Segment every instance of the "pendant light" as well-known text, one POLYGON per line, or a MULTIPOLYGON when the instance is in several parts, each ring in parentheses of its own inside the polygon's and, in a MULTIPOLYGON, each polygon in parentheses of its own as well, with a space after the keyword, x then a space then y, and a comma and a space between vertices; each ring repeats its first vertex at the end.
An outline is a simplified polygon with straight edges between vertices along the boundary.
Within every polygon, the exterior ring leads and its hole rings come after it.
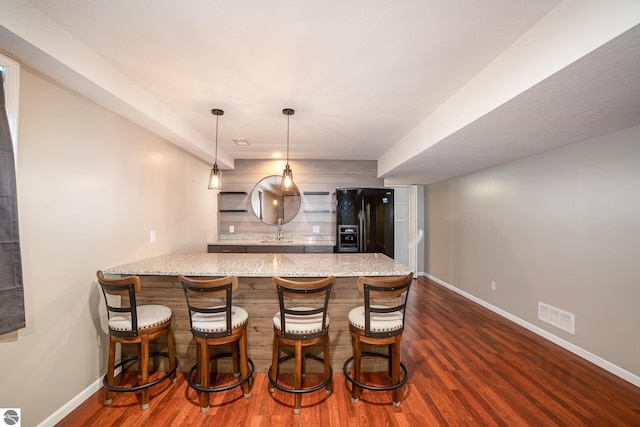
POLYGON ((287 161, 282 177, 282 190, 285 192, 291 191, 294 187, 292 171, 289 165, 289 122, 290 116, 294 114, 294 110, 289 108, 284 108, 282 113, 287 116, 287 161))
POLYGON ((216 116, 216 123, 215 146, 215 158, 213 166, 211 170, 209 181, 208 189, 213 190, 222 190, 221 172, 218 167, 217 162, 218 135, 218 122, 219 116, 223 115, 224 111, 220 109, 212 109, 211 113, 216 116))

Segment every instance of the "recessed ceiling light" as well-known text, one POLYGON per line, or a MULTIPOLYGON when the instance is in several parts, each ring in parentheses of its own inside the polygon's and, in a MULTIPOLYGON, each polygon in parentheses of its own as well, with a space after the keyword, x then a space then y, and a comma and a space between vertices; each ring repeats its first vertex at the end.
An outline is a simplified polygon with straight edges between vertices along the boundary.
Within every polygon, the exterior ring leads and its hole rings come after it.
POLYGON ((275 158, 281 158, 282 156, 282 154, 278 152, 276 152, 272 154, 272 157, 275 158))
POLYGON ((239 146, 248 146, 250 145, 248 141, 245 139, 233 139, 234 143, 239 146))

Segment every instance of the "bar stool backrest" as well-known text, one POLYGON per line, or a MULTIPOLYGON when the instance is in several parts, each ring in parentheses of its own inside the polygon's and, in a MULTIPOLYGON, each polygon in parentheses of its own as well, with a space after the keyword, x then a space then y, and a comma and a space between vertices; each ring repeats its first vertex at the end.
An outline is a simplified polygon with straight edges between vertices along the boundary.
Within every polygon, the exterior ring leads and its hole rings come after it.
POLYGON ((108 320, 110 320, 115 313, 124 313, 124 317, 130 318, 131 322, 131 330, 117 330, 109 327, 110 334, 120 337, 134 337, 139 335, 136 298, 135 294, 141 290, 140 278, 136 276, 129 276, 117 279, 107 279, 101 271, 97 271, 97 276, 104 298, 107 311, 108 320), (119 296, 120 298, 118 307, 110 304, 107 295, 119 296))
POLYGON ((232 301, 232 293, 238 289, 238 280, 236 276, 228 276, 220 278, 195 279, 179 275, 179 278, 187 304, 189 312, 190 329, 193 335, 205 338, 217 338, 231 336, 233 328, 232 317, 233 312, 232 301), (205 331, 193 328, 193 322, 194 314, 198 313, 203 315, 212 314, 224 314, 226 328, 220 331, 205 331))
POLYGON ((383 278, 359 277, 358 282, 358 291, 364 294, 365 328, 365 336, 373 338, 381 338, 394 336, 402 334, 404 329, 406 306, 409 292, 413 277, 413 273, 409 273, 408 275, 397 278, 383 278), (376 331, 372 330, 371 325, 372 318, 376 314, 390 314, 393 313, 398 313, 401 320, 401 327, 382 331, 376 331))
POLYGON ((328 305, 332 288, 335 283, 335 277, 329 275, 329 277, 317 280, 305 281, 298 279, 294 281, 278 277, 273 277, 273 284, 274 290, 278 295, 280 310, 280 314, 281 336, 287 339, 311 339, 325 335, 327 332, 329 324, 327 317, 328 305), (287 315, 294 316, 299 319, 311 318, 322 313, 321 329, 313 332, 289 332, 293 329, 287 327, 287 315), (296 301, 301 299, 317 299, 319 302, 315 304, 307 304, 303 307, 296 305, 296 301), (307 305, 316 305, 316 307, 307 307, 307 305))

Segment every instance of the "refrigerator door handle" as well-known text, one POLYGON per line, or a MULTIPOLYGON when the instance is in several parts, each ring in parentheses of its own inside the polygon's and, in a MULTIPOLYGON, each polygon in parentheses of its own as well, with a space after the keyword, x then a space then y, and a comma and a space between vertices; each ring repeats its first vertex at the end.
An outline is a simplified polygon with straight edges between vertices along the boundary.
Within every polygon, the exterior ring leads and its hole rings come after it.
POLYGON ((358 243, 358 252, 364 252, 364 247, 365 241, 364 243, 365 225, 365 219, 363 214, 362 213, 362 209, 360 209, 359 214, 359 222, 358 243))
POLYGON ((361 189, 358 192, 357 198, 359 226, 358 241, 358 252, 366 252, 366 245, 365 238, 367 231, 366 227, 367 225, 365 207, 365 201, 361 189))

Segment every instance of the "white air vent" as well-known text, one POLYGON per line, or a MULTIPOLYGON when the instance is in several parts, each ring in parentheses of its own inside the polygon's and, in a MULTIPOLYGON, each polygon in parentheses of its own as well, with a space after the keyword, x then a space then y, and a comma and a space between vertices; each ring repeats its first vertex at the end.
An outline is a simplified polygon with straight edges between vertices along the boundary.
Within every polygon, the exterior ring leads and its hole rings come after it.
POLYGON ((538 319, 557 327, 572 334, 575 334, 575 314, 562 310, 539 301, 538 304, 538 319))

